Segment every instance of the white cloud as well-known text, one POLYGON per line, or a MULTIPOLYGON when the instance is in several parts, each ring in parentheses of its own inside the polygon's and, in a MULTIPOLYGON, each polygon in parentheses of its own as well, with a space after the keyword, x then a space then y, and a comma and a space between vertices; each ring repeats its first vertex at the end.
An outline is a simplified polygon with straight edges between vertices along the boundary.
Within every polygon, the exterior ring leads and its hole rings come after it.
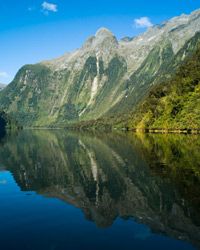
POLYGON ((145 17, 140 17, 142 18, 135 19, 134 22, 134 26, 137 28, 148 28, 153 26, 153 24, 150 19, 151 18, 145 17))
POLYGON ((7 72, 0 72, 0 77, 3 78, 8 78, 9 76, 7 72))
POLYGON ((57 12, 58 10, 58 6, 55 4, 47 2, 43 2, 42 5, 42 9, 44 13, 44 14, 48 14, 50 12, 57 12))

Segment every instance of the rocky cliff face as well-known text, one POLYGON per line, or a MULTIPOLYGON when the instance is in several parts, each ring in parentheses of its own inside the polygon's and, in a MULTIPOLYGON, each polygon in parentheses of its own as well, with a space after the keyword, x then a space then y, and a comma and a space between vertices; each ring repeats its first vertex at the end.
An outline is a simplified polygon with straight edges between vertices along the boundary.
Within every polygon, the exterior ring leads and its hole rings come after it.
MULTIPOLYGON (((200 11, 196 11, 188 15, 183 15, 172 19, 162 24, 153 27, 143 34, 132 39, 123 39, 119 41, 116 38, 110 31, 104 28, 98 30, 95 36, 90 37, 81 48, 73 52, 51 61, 45 61, 35 65, 26 65, 20 69, 12 83, 4 90, 0 94, 0 107, 4 109, 8 112, 16 114, 17 119, 26 126, 45 126, 50 125, 61 126, 73 121, 94 119, 107 115, 111 115, 124 112, 134 108, 135 104, 141 99, 148 90, 150 86, 157 83, 161 77, 168 77, 172 72, 168 67, 185 44, 200 31, 200 11)), ((176 66, 187 56, 188 51, 183 52, 183 57, 178 59, 176 66)))

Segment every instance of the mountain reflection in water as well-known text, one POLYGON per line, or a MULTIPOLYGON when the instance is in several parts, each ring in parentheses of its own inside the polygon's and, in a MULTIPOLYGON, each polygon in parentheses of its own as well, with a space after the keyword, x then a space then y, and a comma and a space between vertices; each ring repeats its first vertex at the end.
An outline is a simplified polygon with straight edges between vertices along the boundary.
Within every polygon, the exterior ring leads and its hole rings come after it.
POLYGON ((111 226, 117 218, 127 219, 134 218, 136 222, 147 225, 152 232, 192 243, 196 247, 200 247, 200 198, 199 194, 200 186, 200 136, 169 135, 101 134, 91 134, 60 131, 33 131, 25 130, 16 135, 7 136, 1 143, 0 152, 1 168, 12 173, 16 182, 23 192, 34 191, 45 197, 57 198, 82 210, 87 219, 94 222, 99 228, 106 228, 111 226))

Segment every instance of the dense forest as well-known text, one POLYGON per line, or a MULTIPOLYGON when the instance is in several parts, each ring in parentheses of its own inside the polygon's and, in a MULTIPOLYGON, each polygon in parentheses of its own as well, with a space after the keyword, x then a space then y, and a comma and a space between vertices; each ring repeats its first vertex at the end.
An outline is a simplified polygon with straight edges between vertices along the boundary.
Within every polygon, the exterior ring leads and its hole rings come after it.
POLYGON ((197 129, 197 131, 200 127, 200 43, 195 53, 186 60, 180 67, 176 74, 167 82, 161 83, 151 89, 148 95, 142 103, 138 107, 136 111, 132 114, 131 118, 128 123, 128 128, 136 128, 147 129, 145 128, 160 129, 197 129))

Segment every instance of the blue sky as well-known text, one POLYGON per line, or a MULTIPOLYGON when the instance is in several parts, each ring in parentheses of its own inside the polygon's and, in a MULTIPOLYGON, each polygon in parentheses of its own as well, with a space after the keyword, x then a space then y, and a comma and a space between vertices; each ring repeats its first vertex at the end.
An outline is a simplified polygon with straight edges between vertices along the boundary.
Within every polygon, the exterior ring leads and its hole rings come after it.
POLYGON ((98 28, 103 27, 109 28, 119 38, 126 36, 133 36, 145 31, 151 24, 156 24, 183 13, 189 14, 193 10, 200 8, 200 0, 119 0, 44 0, 6 0, 6 1, 0 0, 0 47, 1 51, 0 64, 0 82, 9 84, 20 67, 25 64, 35 63, 45 59, 49 59, 54 58, 81 46, 87 37, 95 33, 98 28))

